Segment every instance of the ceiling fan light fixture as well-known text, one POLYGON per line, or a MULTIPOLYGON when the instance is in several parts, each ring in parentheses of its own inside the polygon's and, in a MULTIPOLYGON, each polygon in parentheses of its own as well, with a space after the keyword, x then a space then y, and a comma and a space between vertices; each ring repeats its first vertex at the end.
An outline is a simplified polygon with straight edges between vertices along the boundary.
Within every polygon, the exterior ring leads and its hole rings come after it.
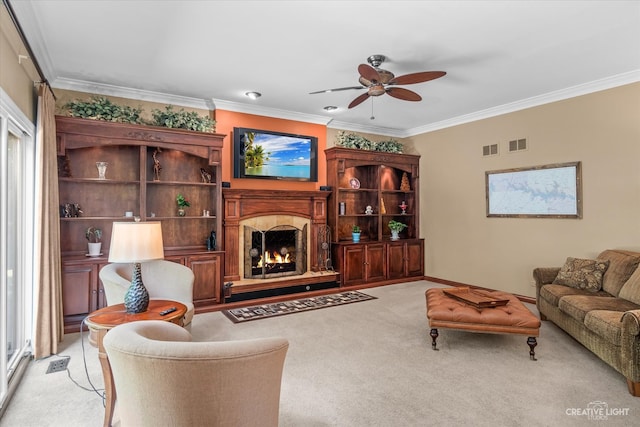
POLYGON ((371 96, 378 96, 383 95, 386 91, 384 86, 382 83, 378 83, 373 85, 369 87, 368 94, 371 96))
POLYGON ((249 91, 251 92, 246 92, 245 95, 246 96, 254 100, 262 96, 262 94, 258 92, 254 91, 249 91))

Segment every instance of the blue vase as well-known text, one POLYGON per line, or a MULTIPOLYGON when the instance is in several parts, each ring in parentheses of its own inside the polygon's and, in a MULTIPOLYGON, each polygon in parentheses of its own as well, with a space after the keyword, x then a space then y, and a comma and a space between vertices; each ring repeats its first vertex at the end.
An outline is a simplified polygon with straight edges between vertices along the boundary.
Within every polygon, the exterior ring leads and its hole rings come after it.
POLYGON ((358 243, 360 240, 360 234, 362 233, 352 233, 352 239, 354 243, 358 243))

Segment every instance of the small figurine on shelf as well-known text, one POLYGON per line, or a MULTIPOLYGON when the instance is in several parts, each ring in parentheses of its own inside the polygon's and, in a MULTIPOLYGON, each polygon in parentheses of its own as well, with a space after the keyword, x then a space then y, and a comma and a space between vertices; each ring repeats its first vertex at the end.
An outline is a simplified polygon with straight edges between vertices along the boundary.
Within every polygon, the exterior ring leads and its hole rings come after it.
POLYGON ((214 251, 216 247, 216 235, 215 231, 211 231, 211 233, 209 237, 206 241, 207 245, 207 250, 212 251, 214 251))
POLYGON ((202 182, 205 183, 211 183, 212 181, 212 174, 207 171, 203 168, 200 168, 200 173, 202 178, 202 182))
POLYGON ((367 215, 371 215, 373 214, 373 210, 371 206, 369 204, 367 207, 366 205, 365 214, 367 215))
POLYGON ((401 201, 403 202, 398 206, 401 208, 402 212, 401 212, 403 215, 406 214, 406 210, 408 206, 407 205, 405 201, 401 201))
POLYGON ((156 148, 153 153, 152 158, 153 156, 153 165, 154 177, 154 181, 159 181, 160 179, 160 171, 162 168, 160 164, 160 162, 158 158, 158 154, 162 151, 160 148, 156 148))

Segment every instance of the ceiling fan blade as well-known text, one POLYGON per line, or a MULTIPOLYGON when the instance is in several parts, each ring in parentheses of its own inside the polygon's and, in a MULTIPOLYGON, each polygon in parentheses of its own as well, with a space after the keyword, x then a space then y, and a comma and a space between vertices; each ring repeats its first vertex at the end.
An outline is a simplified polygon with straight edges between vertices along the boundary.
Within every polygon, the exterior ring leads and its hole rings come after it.
POLYGON ((355 107, 365 101, 370 96, 368 93, 364 93, 356 98, 349 104, 348 108, 350 109, 355 107))
POLYGON ((378 82, 381 80, 379 75, 377 71, 372 67, 366 64, 360 64, 358 68, 358 71, 362 77, 369 81, 374 82, 378 82))
POLYGON ((387 94, 398 99, 409 101, 419 101, 422 99, 420 95, 412 91, 402 88, 395 87, 386 89, 387 94))
POLYGON ((430 71, 426 72, 421 72, 403 75, 390 80, 388 84, 393 85, 400 85, 420 83, 436 79, 444 76, 447 72, 439 71, 430 71))
POLYGON ((330 93, 333 92, 348 90, 352 90, 363 89, 365 88, 362 86, 353 86, 351 87, 346 87, 330 89, 312 92, 308 94, 330 93))

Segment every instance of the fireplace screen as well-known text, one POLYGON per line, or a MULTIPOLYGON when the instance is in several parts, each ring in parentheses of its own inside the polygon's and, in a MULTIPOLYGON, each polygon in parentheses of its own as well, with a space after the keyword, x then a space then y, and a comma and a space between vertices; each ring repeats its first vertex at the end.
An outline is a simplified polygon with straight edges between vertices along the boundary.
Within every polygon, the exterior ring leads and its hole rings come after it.
POLYGON ((245 226, 245 246, 245 278, 266 278, 299 275, 306 272, 307 233, 306 224, 302 230, 286 225, 280 225, 267 230, 259 230, 249 226, 245 226))

